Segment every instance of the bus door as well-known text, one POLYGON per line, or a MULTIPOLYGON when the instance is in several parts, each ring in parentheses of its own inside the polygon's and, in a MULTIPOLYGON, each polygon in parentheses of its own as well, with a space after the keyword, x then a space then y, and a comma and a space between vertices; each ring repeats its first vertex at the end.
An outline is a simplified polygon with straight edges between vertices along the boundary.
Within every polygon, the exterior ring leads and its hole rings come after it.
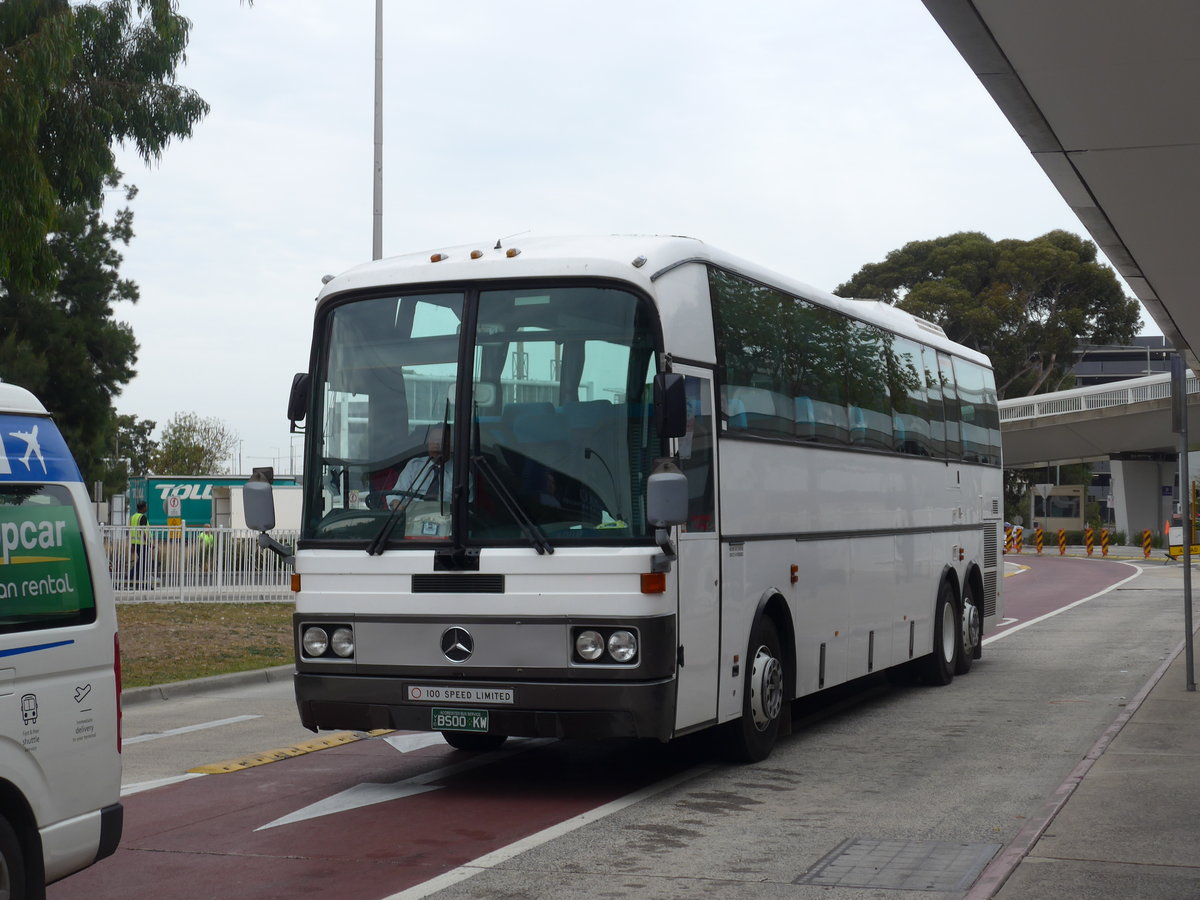
POLYGON ((688 401, 688 432, 676 441, 679 464, 689 483, 689 518, 679 529, 677 545, 678 620, 679 626, 680 663, 677 672, 676 731, 682 731, 703 723, 712 723, 717 716, 718 670, 720 624, 719 589, 719 547, 717 525, 716 451, 712 371, 674 364, 673 371, 685 376, 685 387, 688 401))

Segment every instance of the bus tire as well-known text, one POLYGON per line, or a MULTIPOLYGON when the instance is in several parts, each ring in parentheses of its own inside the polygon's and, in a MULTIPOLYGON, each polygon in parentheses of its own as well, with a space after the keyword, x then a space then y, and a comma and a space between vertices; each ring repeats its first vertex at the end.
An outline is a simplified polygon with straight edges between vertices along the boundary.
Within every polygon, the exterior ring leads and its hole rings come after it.
POLYGON ((933 651, 925 660, 922 670, 923 681, 936 685, 947 685, 952 681, 956 670, 961 640, 961 632, 959 616, 957 612, 953 588, 948 580, 943 580, 938 591, 934 618, 933 651))
POLYGON ((443 731, 441 733, 445 741, 455 749, 474 752, 486 752, 496 750, 508 740, 506 735, 472 732, 443 731))
POLYGON ((21 845, 16 834, 6 817, 0 816, 0 897, 22 898, 26 897, 26 868, 21 845))
POLYGON ((964 587, 958 634, 959 644, 956 650, 957 654, 954 671, 954 675, 964 675, 970 672, 973 660, 979 650, 982 634, 982 622, 973 589, 968 582, 964 587))
POLYGON ((779 733, 782 716, 785 710, 784 686, 786 682, 783 657, 777 628, 773 620, 766 616, 760 616, 752 629, 743 682, 743 707, 741 716, 725 726, 725 754, 731 761, 749 763, 762 761, 769 756, 779 733))

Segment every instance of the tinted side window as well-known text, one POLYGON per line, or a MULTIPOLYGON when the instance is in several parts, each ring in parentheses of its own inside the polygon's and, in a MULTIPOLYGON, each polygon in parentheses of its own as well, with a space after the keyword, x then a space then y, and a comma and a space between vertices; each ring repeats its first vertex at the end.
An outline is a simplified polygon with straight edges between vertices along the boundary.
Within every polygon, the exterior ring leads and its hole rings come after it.
POLYGON ((906 338, 897 337, 894 341, 889 371, 893 387, 892 394, 896 449, 905 453, 928 456, 933 455, 927 391, 922 350, 922 345, 906 338))
POLYGON ((1000 438, 998 409, 993 377, 990 371, 972 363, 959 359, 954 359, 954 366, 961 413, 961 433, 963 461, 1000 465, 1000 438))
POLYGON ((894 339, 891 335, 874 326, 851 320, 848 324, 844 364, 848 389, 848 406, 850 437, 853 444, 880 449, 892 449, 892 414, 887 379, 882 375, 886 370, 890 347, 894 339))
POLYGON ((951 459, 959 459, 961 455, 960 430, 960 410, 953 365, 948 355, 937 352, 937 372, 945 417, 945 455, 951 459))
POLYGON ((95 621, 96 611, 91 579, 78 518, 67 489, 58 485, 8 483, 0 485, 0 623, 0 633, 78 625, 95 621))
POLYGON ((803 363, 801 351, 795 341, 797 300, 785 294, 718 270, 710 270, 718 344, 722 351, 721 390, 721 409, 730 432, 744 432, 773 436, 791 437, 795 431, 788 383, 797 372, 796 366, 803 363))
POLYGON ((849 443, 845 355, 849 323, 845 317, 808 302, 716 269, 709 269, 721 361, 721 409, 728 431, 840 444, 849 443))

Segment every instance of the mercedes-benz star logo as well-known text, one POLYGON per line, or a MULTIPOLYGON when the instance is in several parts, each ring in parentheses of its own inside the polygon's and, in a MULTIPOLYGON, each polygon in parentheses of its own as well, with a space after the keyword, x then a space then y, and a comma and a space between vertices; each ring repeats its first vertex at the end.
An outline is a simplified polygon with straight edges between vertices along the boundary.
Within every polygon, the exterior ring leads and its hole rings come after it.
POLYGON ((469 632, 463 628, 455 626, 445 630, 441 637, 441 649, 446 658, 455 663, 461 663, 470 658, 474 650, 474 641, 469 632))

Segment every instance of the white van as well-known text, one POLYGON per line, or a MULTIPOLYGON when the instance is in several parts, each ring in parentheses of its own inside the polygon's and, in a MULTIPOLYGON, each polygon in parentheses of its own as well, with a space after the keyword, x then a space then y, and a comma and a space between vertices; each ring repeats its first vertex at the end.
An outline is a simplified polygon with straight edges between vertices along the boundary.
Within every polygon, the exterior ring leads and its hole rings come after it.
POLYGON ((101 538, 79 470, 56 426, 41 403, 25 389, 0 382, 0 897, 43 897, 44 886, 115 852, 122 831, 119 649, 113 591, 101 538))

